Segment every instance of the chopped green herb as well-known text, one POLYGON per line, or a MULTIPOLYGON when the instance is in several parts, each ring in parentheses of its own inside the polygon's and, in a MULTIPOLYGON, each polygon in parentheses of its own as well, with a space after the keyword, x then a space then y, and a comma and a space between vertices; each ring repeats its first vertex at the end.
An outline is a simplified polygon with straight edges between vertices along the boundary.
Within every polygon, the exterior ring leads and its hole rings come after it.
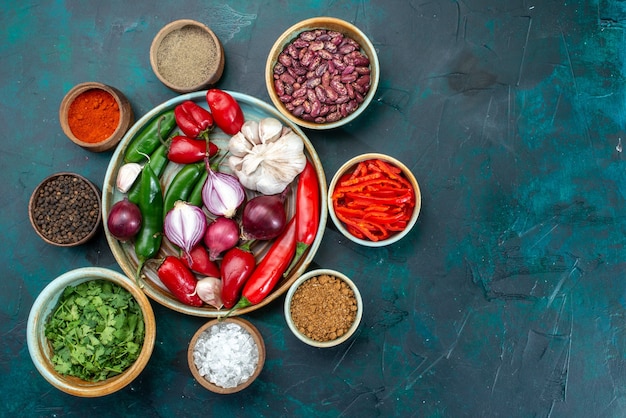
POLYGON ((56 371, 62 374, 77 377, 87 381, 100 381, 121 373, 133 364, 138 357, 142 347, 145 335, 144 319, 139 305, 130 292, 116 284, 105 280, 91 280, 78 285, 65 288, 56 306, 45 325, 45 335, 51 345, 53 353, 52 361, 56 371))

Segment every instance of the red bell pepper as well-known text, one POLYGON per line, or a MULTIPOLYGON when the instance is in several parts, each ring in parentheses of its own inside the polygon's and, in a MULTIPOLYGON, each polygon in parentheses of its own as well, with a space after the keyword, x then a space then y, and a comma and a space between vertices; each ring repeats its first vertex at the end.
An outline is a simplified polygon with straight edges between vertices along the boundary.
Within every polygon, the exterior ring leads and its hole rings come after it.
POLYGON ((403 176, 400 168, 379 159, 371 159, 359 163, 352 174, 342 176, 331 196, 333 208, 337 217, 351 234, 359 238, 374 241, 378 241, 388 238, 396 232, 404 230, 413 213, 416 201, 415 191, 409 181, 403 176))
POLYGON ((160 280, 173 295, 181 302, 188 305, 198 307, 203 305, 203 301, 199 297, 196 292, 196 286, 197 280, 193 273, 186 267, 180 259, 174 256, 167 256, 157 270, 157 274, 160 280))
POLYGON ((285 273, 285 277, 289 275, 304 253, 314 241, 319 226, 320 212, 320 191, 318 178, 313 164, 307 159, 305 167, 299 176, 296 194, 296 252, 293 261, 285 273))
POLYGON ((216 263, 210 259, 208 251, 203 245, 199 244, 194 247, 188 254, 183 253, 181 260, 185 266, 191 270, 208 277, 213 277, 220 278, 220 270, 216 263))
POLYGON ((171 139, 168 149, 167 156, 168 159, 173 162, 183 164, 189 164, 201 161, 207 156, 207 143, 208 142, 208 153, 209 157, 214 156, 220 150, 213 142, 196 139, 185 136, 177 135, 171 139))
POLYGON ((186 100, 175 107, 174 112, 177 125, 186 136, 193 138, 201 138, 206 139, 214 125, 214 121, 213 117, 209 111, 203 108, 191 100, 186 100))
POLYGON ((223 131, 227 134, 234 135, 239 132, 244 122, 244 115, 242 110, 237 101, 228 93, 219 89, 209 89, 206 94, 206 99, 213 116, 215 124, 223 131))
POLYGON ((233 309, 243 308, 257 304, 264 300, 274 288, 281 278, 284 272, 289 265, 295 253, 296 243, 296 219, 294 215, 280 236, 276 238, 269 250, 262 259, 246 282, 242 291, 241 297, 233 309))
POLYGON ((253 254, 245 246, 239 247, 235 247, 227 251, 223 257, 220 267, 220 273, 222 280, 222 291, 221 296, 224 307, 228 309, 232 308, 237 302, 241 295, 241 291, 247 280, 253 272, 256 266, 256 260, 253 254))

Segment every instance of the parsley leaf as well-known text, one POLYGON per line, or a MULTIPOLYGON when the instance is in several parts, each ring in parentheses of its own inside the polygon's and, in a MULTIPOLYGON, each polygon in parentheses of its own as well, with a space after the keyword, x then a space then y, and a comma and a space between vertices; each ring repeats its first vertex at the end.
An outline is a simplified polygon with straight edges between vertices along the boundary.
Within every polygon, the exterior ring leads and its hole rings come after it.
POLYGON ((132 365, 139 355, 145 336, 143 316, 138 304, 129 292, 115 283, 99 279, 85 282, 75 286, 67 286, 45 325, 45 334, 53 351, 52 361, 56 371, 64 375, 71 375, 87 381, 98 381, 119 374, 132 365))

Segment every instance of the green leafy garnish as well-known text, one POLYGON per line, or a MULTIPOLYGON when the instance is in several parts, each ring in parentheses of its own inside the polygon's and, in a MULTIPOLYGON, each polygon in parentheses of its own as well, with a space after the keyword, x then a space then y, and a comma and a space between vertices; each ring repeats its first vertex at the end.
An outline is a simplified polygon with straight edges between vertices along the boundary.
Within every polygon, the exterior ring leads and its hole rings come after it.
POLYGON ((139 304, 127 290, 116 284, 105 280, 91 280, 78 285, 65 288, 56 306, 45 325, 45 336, 49 340, 53 352, 52 361, 56 371, 62 374, 77 377, 87 381, 100 381, 121 373, 133 364, 138 357, 145 337, 144 319, 139 304))

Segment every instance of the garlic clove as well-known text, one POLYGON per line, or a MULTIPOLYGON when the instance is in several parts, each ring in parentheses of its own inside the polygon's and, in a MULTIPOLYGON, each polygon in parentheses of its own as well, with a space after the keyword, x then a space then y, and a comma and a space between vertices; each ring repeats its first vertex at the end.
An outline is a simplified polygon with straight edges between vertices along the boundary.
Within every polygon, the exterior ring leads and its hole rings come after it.
POLYGON ((248 141, 242 131, 241 131, 236 134, 229 139, 228 149, 232 155, 239 157, 243 157, 249 153, 253 146, 248 141))
POLYGON ((196 285, 196 292, 199 298, 204 302, 212 306, 217 309, 219 309, 224 305, 221 298, 222 282, 219 278, 211 277, 206 277, 199 280, 196 285))
POLYGON ((280 138, 283 130, 283 126, 281 122, 274 118, 269 117, 263 119, 259 122, 258 127, 259 136, 261 143, 273 142, 280 138))
POLYGON ((116 182, 116 186, 118 190, 122 193, 126 193, 132 186, 141 172, 143 167, 137 163, 127 163, 122 165, 118 171, 116 182))
POLYGON ((255 145, 261 143, 259 136, 259 122, 252 120, 247 120, 242 126, 240 131, 243 135, 249 142, 251 144, 250 148, 255 145))

